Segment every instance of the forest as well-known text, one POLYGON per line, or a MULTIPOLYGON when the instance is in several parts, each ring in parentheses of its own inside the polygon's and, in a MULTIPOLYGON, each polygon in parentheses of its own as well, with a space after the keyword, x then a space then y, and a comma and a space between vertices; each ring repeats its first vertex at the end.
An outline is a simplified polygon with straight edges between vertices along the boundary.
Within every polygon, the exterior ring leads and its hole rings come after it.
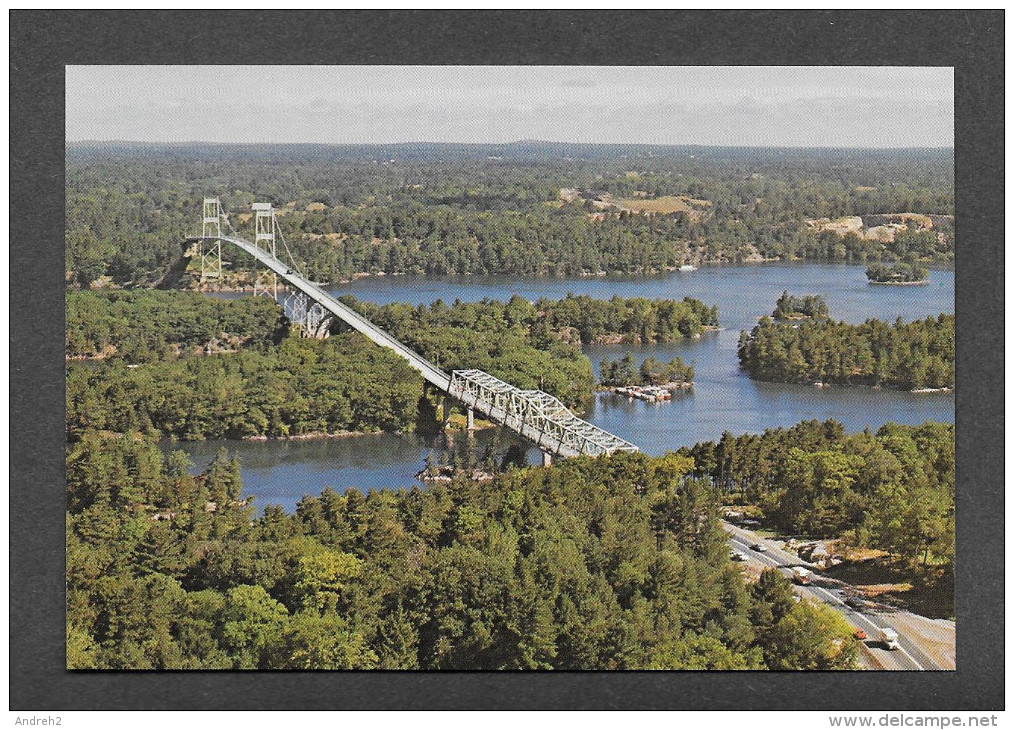
POLYGON ((788 580, 771 570, 749 585, 737 564, 729 563, 715 492, 705 480, 693 477, 694 461, 678 454, 653 459, 640 453, 568 460, 553 467, 511 470, 481 484, 464 477, 423 489, 325 492, 301 499, 293 515, 269 505, 258 518, 242 492, 239 464, 223 450, 203 474, 193 476, 182 452, 163 453, 152 441, 91 431, 67 449, 67 666, 71 669, 446 669, 841 669, 854 667, 858 649, 845 620, 821 604, 795 601, 788 580))
MULTIPOLYGON (((434 400, 425 395, 421 377, 394 353, 368 344, 362 336, 336 325, 334 334, 326 340, 305 339, 280 316, 278 307, 266 298, 217 299, 186 292, 137 291, 67 293, 67 427, 70 440, 91 428, 116 433, 139 433, 185 440, 411 430, 426 432, 437 427, 434 400)), ((494 302, 371 305, 345 296, 343 300, 432 362, 445 369, 479 368, 525 389, 541 388, 577 408, 591 399, 595 385, 591 364, 578 347, 582 341, 604 338, 636 342, 664 342, 695 335, 717 320, 717 310, 691 298, 681 301, 614 298, 604 303, 573 295, 557 301, 541 300, 533 304, 516 296, 506 303, 494 302)))
POLYGON ((954 315, 942 314, 906 323, 899 318, 893 325, 874 318, 857 325, 823 319, 803 321, 794 324, 780 323, 764 316, 749 334, 741 331, 738 352, 741 366, 755 379, 767 381, 896 387, 907 390, 953 388, 955 381, 954 315))
POLYGON ((173 358, 243 349, 262 349, 278 342, 287 328, 281 309, 267 297, 244 297, 233 299, 219 299, 193 293, 146 290, 87 292, 68 291, 66 297, 66 358, 73 360, 104 359, 121 359, 128 364, 138 364, 173 358))
MULTIPOLYGON (((183 238, 198 231, 201 198, 218 194, 238 231, 249 235, 245 213, 253 201, 271 201, 278 209, 282 236, 312 280, 340 281, 362 273, 539 275, 564 276, 661 272, 688 263, 794 260, 950 264, 954 257, 953 150, 780 150, 679 147, 536 145, 398 145, 378 147, 292 146, 188 146, 72 145, 67 152, 67 279, 69 286, 155 284, 163 279, 183 253, 183 238), (814 227, 812 220, 866 215, 872 225, 885 216, 905 213, 932 222, 932 229, 907 227, 886 240, 814 227)), ((232 256, 236 269, 249 269, 238 252, 232 256)))
POLYGON ((727 431, 718 442, 704 442, 677 452, 694 460, 696 477, 707 479, 728 500, 760 507, 767 522, 785 533, 816 538, 842 538, 848 546, 883 549, 913 567, 925 560, 928 552, 934 564, 953 567, 955 544, 955 425, 930 422, 915 427, 888 423, 874 433, 867 430, 849 435, 838 421, 805 421, 789 428, 766 429, 763 434, 734 436, 727 431))
POLYGON ((400 339, 410 340, 421 330, 431 327, 465 329, 499 333, 513 328, 525 330, 535 342, 546 343, 555 339, 576 344, 626 343, 633 344, 669 343, 699 336, 707 329, 715 329, 719 324, 717 304, 710 307, 688 296, 681 300, 612 297, 608 300, 598 300, 585 295, 569 294, 559 300, 540 299, 533 304, 514 294, 506 304, 487 299, 472 303, 455 302, 449 306, 439 300, 427 307, 401 304, 375 305, 344 296, 339 298, 400 339))
MULTIPOLYGON (((367 275, 605 276, 657 274, 680 266, 782 260, 863 263, 877 278, 910 276, 953 263, 955 252, 953 150, 803 150, 532 143, 497 145, 69 145, 66 159, 67 665, 71 670, 598 669, 827 670, 856 668, 858 646, 848 622, 823 604, 798 599, 778 571, 750 572, 731 560, 719 517, 724 505, 744 505, 782 533, 840 539, 845 546, 884 551, 923 581, 935 580, 954 563, 954 426, 934 422, 848 434, 833 420, 733 436, 655 457, 636 452, 561 460, 551 468, 533 468, 490 447, 481 459, 466 434, 444 434, 453 451, 446 477, 421 487, 304 495, 291 515, 244 492, 240 462, 224 449, 201 473, 171 441, 440 431, 436 397, 404 360, 335 322, 324 340, 305 338, 267 298, 223 299, 164 287, 241 289, 249 284, 245 254, 229 250, 225 281, 202 286, 183 240, 199 231, 201 198, 218 195, 230 214, 229 227, 249 238, 251 202, 274 203, 283 245, 311 280, 330 283, 367 275)), ((695 300, 568 296, 555 299, 376 305, 343 295, 342 300, 442 369, 480 368, 523 389, 540 388, 580 411, 600 386, 694 380, 694 367, 681 360, 603 360, 598 385, 582 345, 654 345, 695 338, 719 326, 717 307, 695 300)), ((784 293, 772 314, 739 339, 740 365, 760 380, 923 389, 954 387, 954 316, 907 322, 835 323, 822 296, 784 293)))

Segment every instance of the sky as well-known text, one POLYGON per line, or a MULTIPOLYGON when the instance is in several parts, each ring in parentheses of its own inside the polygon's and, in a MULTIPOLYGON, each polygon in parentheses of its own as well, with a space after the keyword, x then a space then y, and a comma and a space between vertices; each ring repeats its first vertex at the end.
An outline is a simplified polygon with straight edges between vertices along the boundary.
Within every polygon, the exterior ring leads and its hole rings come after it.
POLYGON ((771 146, 866 147, 953 147, 953 69, 928 67, 414 66, 68 66, 66 84, 66 140, 71 141, 282 143, 505 142, 526 139, 567 142, 771 146))

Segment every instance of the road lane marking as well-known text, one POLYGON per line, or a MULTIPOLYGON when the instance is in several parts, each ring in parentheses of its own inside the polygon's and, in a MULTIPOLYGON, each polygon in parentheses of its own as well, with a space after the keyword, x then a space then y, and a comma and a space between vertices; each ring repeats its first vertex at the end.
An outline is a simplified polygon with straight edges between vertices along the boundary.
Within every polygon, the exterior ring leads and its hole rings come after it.
MULTIPOLYGON (((863 621, 872 626, 879 632, 881 629, 889 627, 879 625, 875 621, 859 611, 854 611, 854 617, 863 621)), ((923 666, 903 647, 899 641, 898 651, 910 661, 918 670, 926 670, 927 668, 923 666)), ((833 601, 842 605, 848 608, 841 599, 836 596, 827 589, 822 587, 812 586, 811 589, 815 591, 821 591, 830 596, 833 601)))
MULTIPOLYGON (((744 536, 727 531, 730 535, 730 542, 738 542, 740 546, 748 547, 755 554, 751 556, 762 564, 771 567, 782 569, 790 568, 792 563, 805 561, 793 560, 790 554, 778 548, 768 548, 772 555, 754 550, 747 545, 748 539, 744 536), (785 563, 781 563, 776 558, 780 552, 785 563)), ((826 588, 809 585, 801 588, 808 589, 819 597, 821 592, 827 596, 822 602, 829 604, 848 620, 850 616, 847 612, 849 608, 844 601, 826 588)), ((859 611, 853 611, 851 615, 853 624, 858 620, 875 629, 877 633, 885 627, 880 625, 859 611)), ((898 651, 918 670, 939 669, 934 665, 930 667, 925 667, 911 655, 899 641, 898 651)))

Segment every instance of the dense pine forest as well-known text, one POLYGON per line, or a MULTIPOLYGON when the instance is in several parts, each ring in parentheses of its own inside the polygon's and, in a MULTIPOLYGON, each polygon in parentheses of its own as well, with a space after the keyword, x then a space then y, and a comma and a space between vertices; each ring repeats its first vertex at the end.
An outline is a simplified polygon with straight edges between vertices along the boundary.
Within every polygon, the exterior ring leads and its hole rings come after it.
MULTIPOLYGON (((67 279, 71 286, 149 284, 160 282, 180 257, 184 236, 195 233, 203 195, 219 195, 240 232, 251 201, 271 201, 279 210, 282 232, 296 257, 315 281, 339 281, 362 273, 548 275, 581 275, 659 272, 688 263, 799 259, 848 262, 950 263, 954 255, 953 151, 949 150, 799 150, 520 143, 512 145, 270 146, 70 146, 67 156, 67 279)), ((237 270, 244 270, 241 254, 234 255, 237 270)))
POLYGON ((842 538, 852 546, 882 549, 915 566, 929 549, 938 562, 954 563, 954 425, 930 422, 917 427, 888 424, 876 431, 847 434, 836 421, 806 421, 790 428, 767 429, 763 434, 735 436, 726 432, 719 442, 704 442, 678 452, 694 460, 696 476, 706 478, 728 499, 759 507, 769 524, 786 533, 828 538, 842 538))
POLYGON ((270 506, 259 519, 241 493, 239 465, 223 451, 203 475, 190 476, 182 453, 163 454, 154 443, 91 433, 68 449, 68 667, 75 669, 835 669, 852 667, 857 653, 849 626, 826 606, 794 600, 788 581, 771 570, 750 586, 728 558, 714 492, 706 482, 692 477, 693 460, 676 454, 654 459, 640 454, 569 460, 551 468, 514 470, 481 484, 464 477, 423 489, 335 493, 303 498, 292 516, 270 506))
POLYGON ((902 388, 907 390, 953 388, 955 383, 954 315, 942 314, 938 316, 906 323, 899 318, 893 325, 874 318, 855 325, 823 319, 786 324, 765 317, 748 333, 742 331, 738 350, 741 366, 755 379, 779 382, 882 386, 902 388))
MULTIPOLYGON (((122 433, 142 433, 186 440, 383 431, 428 431, 436 427, 434 405, 425 397, 421 377, 393 352, 370 345, 358 333, 339 331, 324 341, 303 338, 282 319, 278 307, 265 298, 217 299, 185 292, 117 291, 67 293, 67 413, 70 438, 90 429, 122 433)), ((541 300, 533 304, 516 296, 506 303, 491 301, 415 306, 400 304, 377 306, 343 296, 343 300, 438 366, 448 369, 479 367, 522 388, 541 388, 575 407, 587 402, 596 387, 591 365, 580 349, 580 343, 607 340, 638 342, 668 342, 701 334, 704 327, 717 325, 717 310, 696 300, 611 299, 605 302, 570 296, 557 301, 541 300)))

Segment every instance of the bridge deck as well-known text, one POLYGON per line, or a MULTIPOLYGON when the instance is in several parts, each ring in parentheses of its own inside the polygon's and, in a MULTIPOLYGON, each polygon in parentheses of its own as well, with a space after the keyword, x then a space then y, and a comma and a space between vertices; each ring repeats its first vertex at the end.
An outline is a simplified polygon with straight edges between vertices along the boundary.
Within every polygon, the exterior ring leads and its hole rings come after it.
POLYGON ((201 236, 188 238, 188 242, 215 240, 227 242, 249 254, 295 289, 301 292, 370 340, 399 354, 430 383, 494 421, 514 431, 544 450, 557 456, 568 457, 584 454, 596 455, 618 451, 637 451, 637 446, 577 417, 552 396, 539 390, 521 390, 480 370, 455 371, 450 375, 332 296, 256 244, 235 236, 201 236))
MULTIPOLYGON (((411 366, 420 371, 426 380, 446 392, 450 385, 450 376, 346 305, 336 299, 263 249, 248 241, 237 237, 223 236, 215 239, 230 243, 251 255, 293 287, 302 292, 350 326, 360 332, 373 342, 396 352, 409 362, 411 366)), ((187 238, 189 243, 209 239, 202 237, 187 238)))

